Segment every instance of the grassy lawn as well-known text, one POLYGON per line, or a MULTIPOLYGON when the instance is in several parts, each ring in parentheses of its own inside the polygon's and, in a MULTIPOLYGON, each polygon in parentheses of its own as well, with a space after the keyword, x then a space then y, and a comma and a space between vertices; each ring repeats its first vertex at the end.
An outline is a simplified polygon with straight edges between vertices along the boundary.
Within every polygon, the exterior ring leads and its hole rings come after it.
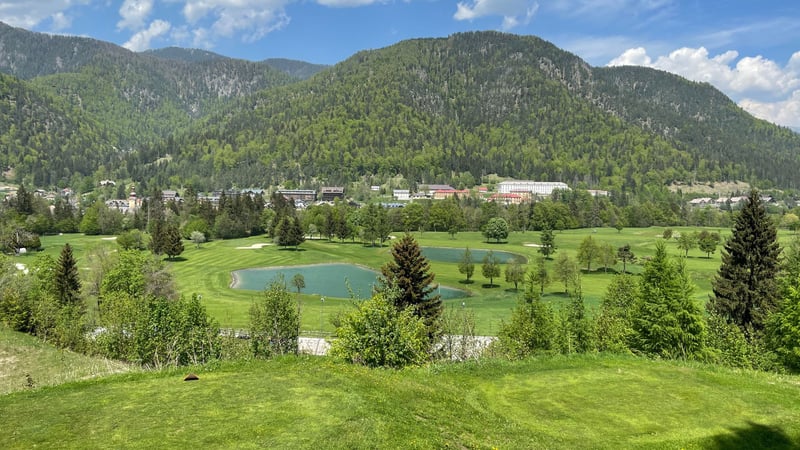
POLYGON ((796 448, 800 443, 800 377, 745 372, 739 373, 720 368, 602 355, 546 358, 515 363, 493 360, 399 370, 374 370, 339 364, 323 357, 286 358, 270 361, 243 362, 175 371, 125 374, 0 396, 4 432, 0 434, 0 448, 483 448, 517 449, 548 448, 796 448), (182 377, 192 369, 201 380, 184 383, 182 377))
POLYGON ((0 325, 0 395, 19 390, 60 384, 65 382, 102 376, 114 373, 136 370, 132 366, 116 361, 93 357, 55 348, 30 335, 10 331, 0 325))
MULTIPOLYGON (((247 326, 249 305, 260 292, 231 289, 231 272, 238 269, 338 262, 357 263, 377 270, 391 258, 389 244, 379 248, 367 247, 359 243, 308 240, 296 251, 270 245, 260 248, 241 248, 270 242, 265 236, 251 238, 208 242, 197 248, 189 242, 185 243, 185 251, 178 260, 169 263, 174 271, 179 289, 186 294, 196 293, 201 295, 208 310, 225 327, 241 328, 247 326)), ((507 318, 519 294, 504 279, 504 274, 494 280, 494 287, 487 287, 488 281, 481 274, 481 261, 475 261, 475 273, 470 284, 466 283, 456 264, 432 261, 431 265, 437 281, 443 285, 470 291, 470 297, 445 301, 445 307, 471 309, 475 315, 478 334, 496 334, 502 320, 507 318)), ((655 242, 663 235, 663 227, 624 229, 620 232, 610 228, 570 230, 556 233, 557 253, 566 253, 575 259, 580 242, 590 234, 597 242, 608 242, 616 248, 629 243, 638 258, 652 255, 655 242)), ((421 246, 503 250, 520 254, 532 261, 538 256, 537 248, 530 245, 539 243, 539 232, 513 232, 506 243, 486 243, 480 233, 466 232, 457 234, 454 240, 446 233, 414 233, 421 246)), ((300 302, 303 334, 332 333, 331 316, 351 306, 352 300, 326 297, 324 304, 316 293, 303 292, 297 297, 300 302)), ((696 249, 689 252, 686 262, 687 268, 697 287, 695 295, 699 304, 706 301, 711 290, 711 282, 720 264, 720 249, 709 258, 696 249)), ((623 270, 620 262, 607 273, 595 264, 588 273, 583 266, 582 288, 589 309, 597 307, 614 273, 623 270)), ((65 235, 42 237, 46 253, 56 256, 66 241, 74 247, 79 262, 88 249, 100 245, 116 246, 111 240, 98 236, 65 235)), ((553 281, 545 290, 544 300, 559 304, 566 302, 563 284, 553 281)), ((674 256, 682 255, 673 239, 667 247, 674 256)), ((627 271, 641 273, 641 266, 628 264, 627 271)), ((675 227, 674 232, 692 232, 700 229, 675 227)), ((713 229, 726 237, 731 233, 726 229, 713 229)), ((15 259, 24 263, 33 256, 26 255, 15 259)), ((789 235, 782 235, 784 241, 789 235)))

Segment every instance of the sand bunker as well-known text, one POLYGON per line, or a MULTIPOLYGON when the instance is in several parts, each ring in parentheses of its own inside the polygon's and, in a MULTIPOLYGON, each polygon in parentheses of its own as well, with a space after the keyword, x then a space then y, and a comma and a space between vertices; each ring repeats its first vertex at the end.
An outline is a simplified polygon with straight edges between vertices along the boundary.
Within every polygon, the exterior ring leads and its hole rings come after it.
POLYGON ((271 243, 255 243, 257 244, 253 244, 250 246, 246 246, 236 247, 236 249, 260 249, 266 246, 275 245, 271 243))

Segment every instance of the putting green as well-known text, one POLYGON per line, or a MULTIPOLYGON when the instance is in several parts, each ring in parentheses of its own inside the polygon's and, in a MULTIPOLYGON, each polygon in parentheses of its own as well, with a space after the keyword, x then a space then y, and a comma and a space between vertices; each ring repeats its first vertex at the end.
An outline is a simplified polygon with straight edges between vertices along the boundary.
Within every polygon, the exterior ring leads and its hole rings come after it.
MULTIPOLYGON (((373 288, 378 282, 378 273, 370 269, 352 264, 314 264, 310 265, 246 269, 234 271, 232 289, 262 290, 270 283, 282 275, 288 289, 293 290, 292 280, 296 274, 302 275, 305 283, 301 293, 339 298, 370 298, 373 288)), ((437 291, 443 299, 450 299, 467 297, 468 293, 462 290, 439 286, 437 291)))

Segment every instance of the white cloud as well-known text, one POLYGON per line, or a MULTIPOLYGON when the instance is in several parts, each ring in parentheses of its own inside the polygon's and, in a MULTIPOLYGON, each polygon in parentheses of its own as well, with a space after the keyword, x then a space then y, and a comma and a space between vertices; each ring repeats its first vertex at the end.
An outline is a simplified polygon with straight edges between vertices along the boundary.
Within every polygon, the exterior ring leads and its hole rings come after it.
POLYGON ((7 1, 0 1, 0 20, 12 26, 29 29, 33 28, 48 19, 52 19, 55 28, 65 24, 66 17, 63 13, 73 7, 79 5, 84 5, 89 4, 92 0, 53 0, 41 1, 19 0, 11 0, 7 1))
POLYGON ((150 49, 150 44, 153 39, 165 35, 171 29, 171 25, 169 22, 161 20, 156 20, 151 23, 149 27, 133 35, 123 46, 129 50, 138 52, 150 49))
POLYGON ((151 13, 153 9, 154 0, 125 0, 119 9, 119 13, 122 18, 117 24, 118 29, 139 29, 143 27, 147 18, 151 13))
POLYGON ((732 50, 711 57, 706 48, 682 48, 653 60, 643 47, 629 49, 610 62, 609 66, 626 65, 645 66, 663 70, 680 75, 691 80, 710 83, 734 99, 740 99, 740 106, 754 115, 781 125, 797 127, 800 123, 800 52, 796 52, 783 68, 774 61, 760 56, 739 58, 738 52, 732 50))
POLYGON ((183 14, 188 23, 196 28, 190 32, 194 35, 194 45, 202 44, 203 47, 211 47, 216 37, 230 37, 240 35, 243 42, 251 42, 259 39, 273 31, 284 28, 291 21, 284 9, 291 0, 184 0, 183 14), (204 26, 199 26, 202 21, 204 26))
POLYGON ((52 22, 52 31, 61 31, 69 28, 72 23, 72 19, 66 15, 62 11, 57 13, 53 14, 51 18, 52 22))
POLYGON ((538 10, 539 6, 537 2, 529 0, 473 0, 472 3, 459 2, 453 18, 457 20, 471 20, 483 17, 494 16, 499 16, 503 17, 502 30, 508 30, 522 24, 528 24, 532 19, 538 10))
POLYGON ((771 122, 790 127, 796 130, 800 131, 800 90, 796 90, 788 99, 769 103, 750 99, 744 99, 738 103, 744 109, 757 117, 771 122))

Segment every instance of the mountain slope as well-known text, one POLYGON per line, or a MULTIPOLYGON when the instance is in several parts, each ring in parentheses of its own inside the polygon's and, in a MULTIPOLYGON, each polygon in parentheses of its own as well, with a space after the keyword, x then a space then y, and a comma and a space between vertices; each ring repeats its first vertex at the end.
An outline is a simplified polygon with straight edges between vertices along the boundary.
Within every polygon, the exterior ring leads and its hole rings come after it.
POLYGON ((445 39, 411 39, 381 50, 361 52, 304 83, 264 92, 238 110, 216 118, 180 143, 181 153, 168 170, 171 175, 186 176, 193 170, 210 183, 233 182, 232 172, 245 177, 242 183, 255 182, 259 173, 268 172, 267 181, 276 183, 289 179, 302 182, 345 182, 367 174, 390 176, 399 173, 418 183, 449 181, 468 173, 473 180, 488 172, 518 178, 531 178, 631 192, 639 191, 644 184, 662 185, 675 180, 750 180, 756 176, 788 188, 798 184, 790 174, 800 170, 800 136, 747 115, 715 89, 657 71, 592 68, 579 58, 537 38, 490 32, 457 34, 445 39))
MULTIPOLYGON (((85 38, 44 35, 0 24, 0 70, 23 79, 26 88, 36 92, 36 98, 60 98, 74 115, 74 128, 67 130, 82 139, 82 122, 102 124, 103 144, 89 144, 86 153, 95 155, 80 166, 56 166, 84 175, 91 175, 109 160, 120 158, 122 154, 138 160, 137 150, 145 146, 152 146, 230 101, 264 89, 294 82, 294 78, 265 64, 222 57, 215 58, 205 51, 193 60, 167 59, 147 54, 138 54, 107 43, 85 38)), ((19 159, 38 159, 44 154, 46 164, 60 160, 59 145, 42 146, 35 140, 18 147, 19 159)), ((35 180, 36 185, 55 185, 63 176, 29 165, 19 166, 18 175, 35 180)), ((127 171, 117 163, 107 168, 107 173, 127 179, 127 171)), ((23 130, 17 132, 33 135, 37 130, 23 130)))
POLYGON ((35 186, 68 185, 76 186, 80 181, 76 174, 90 174, 102 166, 120 166, 121 154, 115 150, 117 139, 110 135, 104 125, 81 110, 70 105, 63 99, 34 88, 29 83, 0 73, 0 166, 4 171, 12 167, 19 176, 27 176, 35 186))

